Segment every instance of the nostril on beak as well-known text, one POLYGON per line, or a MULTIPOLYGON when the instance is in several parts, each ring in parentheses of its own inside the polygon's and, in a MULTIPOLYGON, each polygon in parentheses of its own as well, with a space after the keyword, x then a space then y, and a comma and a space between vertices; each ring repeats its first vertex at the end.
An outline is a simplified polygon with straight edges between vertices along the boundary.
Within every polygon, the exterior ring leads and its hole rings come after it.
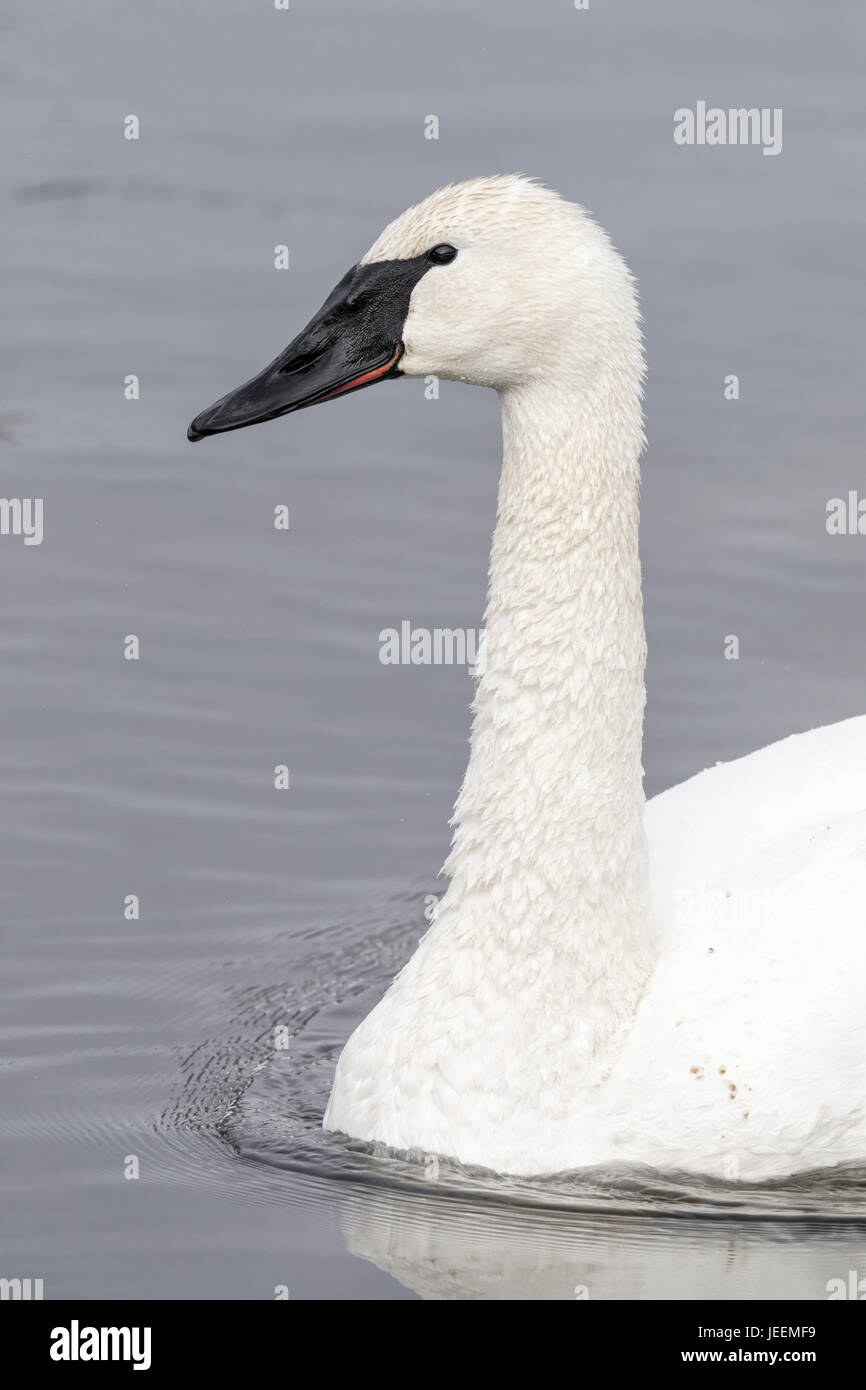
POLYGON ((325 354, 329 345, 329 338, 323 334, 316 335, 310 334, 294 349, 279 369, 279 375, 283 376, 305 371, 314 364, 325 354))
POLYGON ((352 310, 362 304, 370 301, 370 288, 362 283, 357 285, 354 289, 348 292, 344 300, 344 306, 352 310))

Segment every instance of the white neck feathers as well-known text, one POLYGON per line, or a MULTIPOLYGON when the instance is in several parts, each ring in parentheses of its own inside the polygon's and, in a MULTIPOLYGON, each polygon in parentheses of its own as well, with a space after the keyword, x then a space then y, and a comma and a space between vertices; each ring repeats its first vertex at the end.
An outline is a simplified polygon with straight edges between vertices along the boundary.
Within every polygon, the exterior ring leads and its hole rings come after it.
POLYGON ((645 651, 638 544, 638 458, 642 443, 639 345, 631 372, 601 370, 575 394, 569 382, 534 383, 501 393, 504 455, 489 573, 486 669, 477 687, 468 771, 455 808, 453 847, 445 867, 452 881, 439 909, 439 929, 486 948, 491 973, 519 955, 522 977, 543 976, 549 1006, 551 981, 558 982, 557 1003, 569 1010, 584 1058, 603 1056, 621 1025, 631 1017, 651 967, 647 936, 647 873, 641 759, 645 651))

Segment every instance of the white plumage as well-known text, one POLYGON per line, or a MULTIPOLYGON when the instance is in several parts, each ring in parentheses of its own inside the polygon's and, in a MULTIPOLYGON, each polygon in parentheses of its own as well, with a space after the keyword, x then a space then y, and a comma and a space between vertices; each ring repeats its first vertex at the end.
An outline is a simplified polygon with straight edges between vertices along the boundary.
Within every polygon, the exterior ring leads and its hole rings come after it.
POLYGON ((866 1152, 866 717, 793 738, 695 778, 644 805, 641 760, 645 651, 638 551, 638 460, 642 447, 642 353, 633 280, 605 235, 583 210, 524 178, 476 179, 438 192, 390 224, 364 261, 406 259, 444 241, 459 248, 456 261, 427 272, 412 292, 400 370, 494 387, 503 403, 503 466, 490 566, 486 668, 477 686, 469 765, 457 803, 447 891, 416 953, 343 1050, 324 1124, 353 1136, 523 1175, 620 1162, 641 1162, 748 1179, 862 1158, 866 1152))

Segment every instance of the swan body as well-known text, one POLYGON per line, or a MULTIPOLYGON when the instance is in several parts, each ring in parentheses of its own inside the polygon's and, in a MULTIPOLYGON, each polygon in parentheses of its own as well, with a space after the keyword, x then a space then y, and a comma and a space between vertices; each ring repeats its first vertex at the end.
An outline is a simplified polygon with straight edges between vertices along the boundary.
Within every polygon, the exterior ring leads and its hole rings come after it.
POLYGON ((451 378, 495 388, 502 407, 503 461, 490 565, 485 658, 475 693, 469 766, 455 808, 447 888, 414 955, 350 1039, 340 1057, 324 1125, 357 1138, 524 1176, 599 1164, 642 1163, 752 1180, 866 1157, 866 717, 796 736, 643 802, 641 758, 645 651, 638 544, 638 501, 644 364, 633 281, 623 261, 588 213, 518 176, 476 180, 441 190, 391 223, 306 329, 271 366, 193 421, 190 438, 241 427, 395 375, 451 378))
MULTIPOLYGON (((496 1072, 489 1069, 496 1024, 486 1022, 484 988, 460 994, 455 969, 471 977, 475 966, 455 961, 453 944, 435 923, 385 998, 358 1029, 344 1051, 328 1117, 334 1128, 349 1127, 341 1107, 351 1106, 351 1133, 372 1140, 388 1133, 392 1147, 458 1155, 463 1161, 519 1175, 553 1173, 584 1166, 638 1163, 751 1181, 863 1158, 866 1148, 866 813, 862 780, 866 757, 866 716, 791 737, 730 764, 715 766, 646 804, 655 966, 607 1075, 587 1085, 583 1066, 567 1064, 573 1019, 550 990, 534 1022, 536 1054, 525 1055, 515 1030, 496 1047, 496 1072), (404 1078, 405 1091, 378 1082, 382 1075, 404 1078), (463 1035, 464 1047, 453 1052, 451 1038, 463 1035)), ((528 958, 513 993, 535 992, 536 963, 528 958)))

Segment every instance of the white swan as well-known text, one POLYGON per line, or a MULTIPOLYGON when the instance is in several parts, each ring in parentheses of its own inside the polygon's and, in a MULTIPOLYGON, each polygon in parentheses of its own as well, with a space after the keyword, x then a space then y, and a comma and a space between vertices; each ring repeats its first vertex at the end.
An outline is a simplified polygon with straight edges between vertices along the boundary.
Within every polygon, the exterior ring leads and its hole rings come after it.
POLYGON ((641 759, 645 648, 638 549, 638 459, 642 449, 642 350, 633 280, 606 236, 582 209, 517 176, 480 179, 441 190, 391 223, 302 334, 267 370, 194 420, 190 437, 241 427, 395 375, 445 377, 495 388, 501 397, 504 454, 490 566, 486 669, 476 689, 469 766, 456 806, 449 886, 416 953, 347 1043, 339 1062, 324 1126, 363 1139, 527 1176, 603 1163, 641 1162, 748 1179, 866 1158, 866 717, 796 736, 728 765, 718 766, 644 804, 641 759))

